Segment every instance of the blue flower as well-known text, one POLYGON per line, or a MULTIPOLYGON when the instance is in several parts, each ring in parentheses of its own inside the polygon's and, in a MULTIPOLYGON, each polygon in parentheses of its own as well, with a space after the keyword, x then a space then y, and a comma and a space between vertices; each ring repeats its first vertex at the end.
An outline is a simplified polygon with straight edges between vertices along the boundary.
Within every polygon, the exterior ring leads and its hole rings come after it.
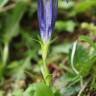
POLYGON ((40 33, 41 37, 44 42, 48 42, 50 40, 52 33, 54 29, 55 23, 57 17, 58 9, 58 0, 38 0, 38 17, 39 21, 40 33))

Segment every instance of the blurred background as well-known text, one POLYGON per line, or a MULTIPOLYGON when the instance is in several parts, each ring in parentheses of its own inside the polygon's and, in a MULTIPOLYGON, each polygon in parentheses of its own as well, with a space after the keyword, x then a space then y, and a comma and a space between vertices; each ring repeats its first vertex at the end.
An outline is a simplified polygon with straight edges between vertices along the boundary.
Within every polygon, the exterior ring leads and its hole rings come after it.
MULTIPOLYGON (((59 90, 62 95, 63 96, 76 96, 80 92, 83 94, 79 96, 96 96, 96 0, 57 0, 59 1, 58 16, 57 21, 55 25, 55 29, 52 36, 52 43, 49 50, 47 61, 48 67, 53 78, 53 85, 59 90), (73 58, 73 62, 72 64, 72 56, 71 54, 74 46, 74 42, 76 42, 77 40, 75 51, 73 58), (79 71, 79 75, 74 72, 74 68, 79 71), (72 65, 74 62, 74 64, 73 68, 72 65)), ((42 80, 42 75, 40 71, 40 65, 42 62, 40 47, 39 43, 35 40, 38 40, 39 33, 39 29, 37 15, 37 0, 0 0, 0 96, 24 96, 22 95, 29 86, 29 85, 42 80)))

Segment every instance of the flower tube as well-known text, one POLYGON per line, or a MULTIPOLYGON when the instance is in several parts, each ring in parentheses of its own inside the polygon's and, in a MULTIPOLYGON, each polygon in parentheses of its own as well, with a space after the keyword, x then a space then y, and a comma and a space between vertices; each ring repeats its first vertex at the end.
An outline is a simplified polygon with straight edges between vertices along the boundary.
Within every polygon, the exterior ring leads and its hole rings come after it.
POLYGON ((58 0, 38 0, 38 17, 39 21, 40 33, 42 41, 46 43, 47 42, 50 40, 52 33, 54 29, 55 23, 57 17, 58 9, 58 0))

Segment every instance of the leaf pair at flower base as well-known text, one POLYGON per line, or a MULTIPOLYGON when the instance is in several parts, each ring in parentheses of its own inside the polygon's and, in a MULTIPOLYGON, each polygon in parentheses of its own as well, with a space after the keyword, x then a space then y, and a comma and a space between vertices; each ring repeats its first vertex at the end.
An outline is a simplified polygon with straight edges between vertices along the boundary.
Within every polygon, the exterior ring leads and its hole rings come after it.
POLYGON ((49 88, 46 84, 42 82, 43 83, 39 83, 33 84, 30 86, 29 87, 26 91, 25 90, 24 96, 54 96, 54 95, 50 87, 49 88))

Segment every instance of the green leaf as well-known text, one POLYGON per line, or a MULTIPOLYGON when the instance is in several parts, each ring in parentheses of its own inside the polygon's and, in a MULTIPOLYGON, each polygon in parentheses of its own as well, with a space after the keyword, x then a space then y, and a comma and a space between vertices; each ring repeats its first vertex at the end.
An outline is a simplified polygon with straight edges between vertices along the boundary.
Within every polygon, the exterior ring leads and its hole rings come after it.
POLYGON ((4 91, 2 90, 0 90, 0 96, 4 96, 4 91))
POLYGON ((77 86, 71 87, 73 86, 66 88, 68 87, 66 87, 63 93, 65 96, 74 96, 74 94, 75 94, 80 90, 79 86, 77 86))
POLYGON ((57 53, 62 54, 60 53, 68 54, 69 52, 70 47, 71 49, 71 45, 72 44, 68 43, 63 44, 65 43, 58 45, 57 45, 52 48, 52 53, 55 54, 59 54, 57 53))
POLYGON ((30 86, 29 87, 26 91, 25 90, 24 96, 54 96, 52 91, 50 87, 49 87, 44 83, 36 83, 38 84, 33 84, 30 86))
POLYGON ((9 0, 0 0, 0 8, 4 6, 8 1, 9 0))
POLYGON ((55 88, 53 89, 54 93, 54 96, 61 96, 60 90, 58 90, 55 88))
POLYGON ((81 13, 87 11, 91 9, 95 6, 96 6, 96 0, 85 0, 83 1, 82 1, 78 3, 76 3, 72 12, 72 14, 76 14, 81 13))
POLYGON ((8 67, 10 70, 9 71, 13 78, 13 79, 18 80, 26 78, 25 77, 25 70, 32 68, 29 66, 31 66, 30 59, 28 56, 27 58, 24 59, 26 60, 16 61, 14 62, 9 65, 8 67))
POLYGON ((91 67, 92 69, 92 64, 90 60, 89 54, 83 46, 79 45, 77 45, 74 57, 74 59, 73 63, 76 69, 77 70, 79 70, 77 71, 81 74, 80 75, 84 77, 88 75, 90 71, 91 67))
POLYGON ((23 96, 23 90, 19 89, 17 89, 13 91, 12 96, 23 96))
POLYGON ((29 85, 27 89, 25 91, 23 95, 26 96, 34 96, 34 95, 36 88, 36 84, 31 84, 33 85, 29 85))
POLYGON ((61 1, 63 0, 59 1, 58 5, 59 7, 59 9, 69 9, 73 7, 75 3, 73 2, 75 1, 69 0, 69 2, 64 1, 66 2, 63 1, 65 0, 61 1))
POLYGON ((82 40, 89 43, 91 46, 92 47, 95 49, 96 49, 96 42, 95 44, 89 36, 80 36, 80 40, 82 40))
POLYGON ((5 30, 4 39, 5 42, 10 42, 10 40, 14 37, 18 35, 19 31, 19 24, 21 19, 23 15, 26 10, 27 4, 26 4, 23 2, 17 2, 16 6, 15 7, 12 11, 12 12, 9 16, 7 23, 6 21, 6 26, 5 30))
POLYGON ((54 96, 51 89, 43 83, 39 83, 38 85, 37 83, 36 90, 34 96, 54 96))
POLYGON ((76 26, 76 23, 74 21, 70 20, 68 21, 57 21, 56 24, 56 30, 60 31, 64 31, 73 32, 76 26))
POLYGON ((4 77, 3 78, 4 75, 4 67, 1 61, 0 62, 0 82, 4 77))

